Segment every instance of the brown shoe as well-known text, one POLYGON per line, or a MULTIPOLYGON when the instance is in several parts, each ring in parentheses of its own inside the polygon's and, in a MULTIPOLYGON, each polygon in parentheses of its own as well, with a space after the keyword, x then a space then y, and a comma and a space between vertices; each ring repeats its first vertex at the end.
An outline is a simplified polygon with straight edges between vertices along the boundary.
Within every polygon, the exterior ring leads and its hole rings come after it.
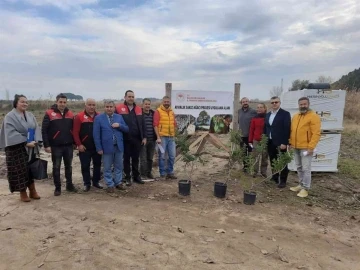
POLYGON ((27 194, 26 190, 24 191, 20 191, 20 200, 23 202, 29 202, 31 201, 27 194))
POLYGON ((113 187, 108 187, 106 190, 107 193, 114 193, 115 192, 115 188, 113 187))
POLYGON ((177 179, 177 177, 173 174, 168 174, 166 177, 166 179, 177 179))
POLYGON ((115 189, 122 190, 126 190, 126 188, 125 188, 123 183, 121 183, 115 187, 117 188, 115 189))
POLYGON ((41 198, 38 194, 35 188, 35 183, 32 183, 29 187, 29 197, 33 199, 37 200, 41 198))
POLYGON ((157 181, 161 181, 166 180, 166 176, 164 175, 162 176, 161 174, 159 177, 155 178, 157 181))

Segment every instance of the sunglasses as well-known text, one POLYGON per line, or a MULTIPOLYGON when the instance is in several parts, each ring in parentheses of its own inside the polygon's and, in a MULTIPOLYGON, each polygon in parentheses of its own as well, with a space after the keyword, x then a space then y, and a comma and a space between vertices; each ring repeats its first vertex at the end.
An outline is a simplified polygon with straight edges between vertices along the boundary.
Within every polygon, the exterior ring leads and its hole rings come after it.
POLYGON ((273 101, 275 102, 271 102, 271 104, 278 104, 280 102, 278 101, 273 101))

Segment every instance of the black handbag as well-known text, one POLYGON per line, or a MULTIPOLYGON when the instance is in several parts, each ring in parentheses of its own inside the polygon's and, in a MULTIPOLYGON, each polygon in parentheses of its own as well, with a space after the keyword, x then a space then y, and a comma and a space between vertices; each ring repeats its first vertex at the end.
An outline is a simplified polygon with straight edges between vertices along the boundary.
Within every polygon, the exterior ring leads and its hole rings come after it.
POLYGON ((45 160, 38 158, 36 158, 35 161, 30 164, 29 167, 32 178, 35 179, 39 180, 46 179, 48 178, 47 169, 48 162, 45 160))

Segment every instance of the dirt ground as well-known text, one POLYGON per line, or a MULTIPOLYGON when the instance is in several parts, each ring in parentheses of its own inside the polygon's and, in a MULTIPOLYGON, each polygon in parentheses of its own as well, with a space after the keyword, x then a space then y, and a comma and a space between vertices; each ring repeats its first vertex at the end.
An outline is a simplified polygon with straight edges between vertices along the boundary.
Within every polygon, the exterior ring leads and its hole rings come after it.
MULTIPOLYGON (((18 199, 19 195, 9 193, 6 178, 0 179, 0 269, 177 269, 346 269, 360 269, 360 224, 359 181, 348 179, 340 174, 315 174, 310 198, 300 199, 288 189, 280 190, 270 183, 263 183, 257 188, 258 196, 256 205, 250 206, 242 204, 243 187, 249 179, 238 172, 229 183, 226 200, 213 197, 213 182, 224 181, 226 160, 205 155, 206 165, 198 167, 192 177, 193 181, 191 195, 187 197, 178 196, 177 181, 158 181, 130 187, 127 191, 118 191, 113 195, 93 189, 88 193, 69 194, 65 190, 60 197, 54 197, 52 180, 36 181, 41 200, 22 204, 18 199)), ((73 168, 74 182, 80 189, 82 185, 79 161, 75 155, 73 168)), ((180 160, 175 166, 179 178, 185 178, 183 165, 180 160)), ((290 173, 288 186, 295 185, 296 173, 290 173)), ((205 151, 212 153, 220 151, 207 145, 205 151)), ((42 158, 50 159, 45 153, 42 158)), ((51 162, 47 171, 51 172, 51 162)))

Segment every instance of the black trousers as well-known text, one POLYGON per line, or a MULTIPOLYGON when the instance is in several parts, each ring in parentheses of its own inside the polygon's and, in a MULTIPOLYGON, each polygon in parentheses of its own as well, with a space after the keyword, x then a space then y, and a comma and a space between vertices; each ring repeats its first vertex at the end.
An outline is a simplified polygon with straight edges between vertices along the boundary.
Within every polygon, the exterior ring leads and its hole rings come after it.
POLYGON ((61 161, 64 160, 65 170, 66 185, 72 184, 72 170, 73 150, 73 146, 71 145, 65 145, 63 146, 52 146, 51 149, 52 158, 53 166, 53 176, 54 184, 56 188, 61 188, 60 170, 61 166, 61 161))
POLYGON ((145 146, 144 144, 141 149, 140 161, 140 170, 142 175, 147 176, 151 173, 153 164, 153 160, 155 148, 155 143, 157 143, 153 140, 148 140, 145 146))
MULTIPOLYGON (((281 151, 280 146, 274 145, 271 139, 268 142, 268 152, 271 164, 271 168, 273 166, 273 162, 277 159, 280 151, 282 152, 286 152, 288 150, 286 149, 282 150, 281 151)), ((280 183, 286 183, 287 181, 288 174, 289 172, 287 164, 286 167, 279 173, 274 174, 272 177, 272 178, 275 182, 279 183, 279 175, 280 177, 280 183)))
POLYGON ((93 163, 93 168, 92 183, 94 184, 98 184, 100 180, 101 176, 101 162, 102 156, 97 153, 96 149, 92 149, 94 150, 87 150, 84 152, 79 152, 79 157, 81 164, 81 168, 83 180, 85 186, 90 186, 91 184, 91 178, 90 169, 91 159, 93 163))
MULTIPOLYGON (((249 146, 248 137, 242 137, 242 142, 241 140, 240 146, 244 151, 245 157, 246 157, 251 153, 253 149, 249 146)), ((244 159, 243 163, 244 169, 247 169, 247 165, 244 159)))
POLYGON ((139 160, 141 148, 142 144, 141 146, 142 141, 139 139, 135 138, 131 138, 131 139, 124 141, 124 170, 125 176, 126 178, 130 178, 132 172, 132 177, 135 178, 140 176, 139 169, 139 160))

